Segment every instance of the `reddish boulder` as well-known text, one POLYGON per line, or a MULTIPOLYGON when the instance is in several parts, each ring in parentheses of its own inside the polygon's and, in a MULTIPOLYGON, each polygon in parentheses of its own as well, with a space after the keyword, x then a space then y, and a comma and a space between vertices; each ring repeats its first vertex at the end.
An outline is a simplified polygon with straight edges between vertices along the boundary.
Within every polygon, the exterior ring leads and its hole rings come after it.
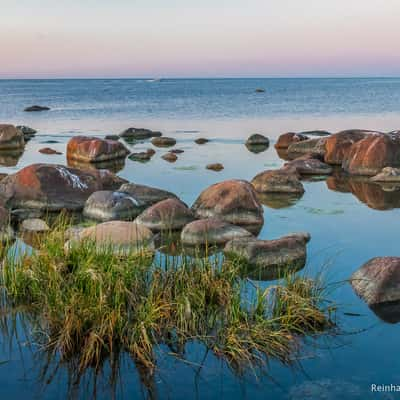
POLYGON ((67 158, 85 162, 94 163, 108 161, 126 157, 130 152, 122 143, 112 140, 108 140, 92 137, 79 136, 71 138, 67 145, 67 158))
POLYGON ((51 155, 61 155, 62 153, 54 149, 47 147, 45 148, 43 148, 38 151, 42 154, 51 155))
POLYGON ((347 157, 349 153, 351 146, 358 141, 363 139, 370 134, 376 132, 361 130, 345 130, 332 135, 326 138, 325 143, 325 154, 324 161, 329 164, 336 165, 341 165, 342 163, 347 157))
POLYGON ((216 217, 232 224, 241 226, 252 232, 259 232, 264 222, 263 213, 263 209, 252 186, 249 182, 242 180, 227 180, 213 185, 204 190, 193 204, 192 208, 197 218, 209 218, 216 217))
POLYGON ((377 174, 385 167, 400 167, 400 138, 398 137, 386 134, 371 134, 363 139, 358 141, 351 146, 346 157, 343 161, 342 166, 345 171, 354 175, 364 175, 373 176, 377 174))
POLYGON ((275 145, 275 148, 280 149, 287 149, 292 143, 296 143, 302 141, 308 140, 308 137, 304 135, 295 133, 293 132, 287 132, 289 133, 282 134, 278 139, 278 140, 275 145))
POLYGON ((24 148, 25 142, 23 133, 13 125, 5 124, 0 124, 0 150, 19 150, 24 148))
POLYGON ((18 172, 8 176, 0 182, 0 198, 8 208, 17 209, 36 209, 52 211, 57 211, 62 209, 73 210, 78 210, 82 209, 88 197, 94 192, 99 190, 116 189, 126 181, 105 170, 95 170, 85 171, 78 169, 69 168, 61 165, 47 164, 35 164, 24 168, 18 172))

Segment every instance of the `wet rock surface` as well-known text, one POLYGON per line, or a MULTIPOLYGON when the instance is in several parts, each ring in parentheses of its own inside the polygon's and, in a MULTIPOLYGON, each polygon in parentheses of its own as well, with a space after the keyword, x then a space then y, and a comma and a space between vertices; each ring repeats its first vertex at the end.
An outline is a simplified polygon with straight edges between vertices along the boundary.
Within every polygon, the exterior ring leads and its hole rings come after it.
POLYGON ((162 136, 163 137, 154 137, 151 141, 152 144, 157 147, 171 147, 175 145, 176 144, 176 140, 175 139, 170 137, 166 137, 162 136))
POLYGON ((283 134, 278 138, 278 139, 275 145, 275 148, 280 149, 288 149, 288 148, 291 144, 296 143, 302 141, 308 140, 308 137, 304 135, 292 132, 288 132, 283 134))
POLYGON ((279 170, 267 170, 255 176, 251 182, 256 191, 260 193, 295 193, 300 194, 304 193, 304 188, 298 176, 297 172, 289 169, 281 169, 279 170))
POLYGON ((24 136, 22 132, 14 126, 9 124, 0 124, 0 151, 2 152, 12 150, 23 150, 25 143, 24 136))

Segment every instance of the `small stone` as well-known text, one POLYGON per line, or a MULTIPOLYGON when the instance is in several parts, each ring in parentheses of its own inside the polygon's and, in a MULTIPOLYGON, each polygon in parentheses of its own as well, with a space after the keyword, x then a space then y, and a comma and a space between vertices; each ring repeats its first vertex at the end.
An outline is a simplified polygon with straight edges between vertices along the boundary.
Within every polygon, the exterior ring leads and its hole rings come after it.
POLYGON ((184 152, 184 150, 180 149, 173 149, 169 151, 172 153, 177 154, 185 153, 184 152))
POLYGON ((137 152, 139 153, 134 153, 130 154, 128 158, 132 161, 144 162, 149 161, 152 157, 152 155, 148 152, 137 152))
POLYGON ((153 131, 149 129, 141 128, 128 128, 119 135, 120 137, 129 139, 138 140, 146 139, 156 137, 161 137, 162 133, 157 131, 153 131))
POLYGON ((154 137, 151 141, 152 144, 157 147, 170 147, 175 145, 176 144, 176 140, 174 138, 166 137, 154 137))
POLYGON ((195 143, 199 145, 205 144, 209 142, 210 140, 206 138, 199 138, 195 140, 195 143))
POLYGON ((36 233, 40 233, 48 231, 50 229, 48 225, 44 220, 36 218, 32 218, 34 219, 27 219, 22 222, 21 226, 21 230, 27 232, 36 233))
POLYGON ((165 154, 162 156, 162 160, 163 159, 167 161, 172 163, 176 161, 177 161, 178 157, 176 156, 177 155, 171 152, 169 152, 165 154))
POLYGON ((28 107, 23 110, 26 112, 35 112, 46 111, 50 110, 50 108, 45 106, 35 105, 28 107))
POLYGON ((224 166, 222 164, 218 163, 214 163, 212 164, 208 164, 206 167, 206 169, 216 171, 220 171, 224 169, 224 166))
POLYGON ((43 148, 39 150, 40 153, 50 155, 62 155, 62 153, 58 151, 51 148, 45 147, 47 148, 43 148))

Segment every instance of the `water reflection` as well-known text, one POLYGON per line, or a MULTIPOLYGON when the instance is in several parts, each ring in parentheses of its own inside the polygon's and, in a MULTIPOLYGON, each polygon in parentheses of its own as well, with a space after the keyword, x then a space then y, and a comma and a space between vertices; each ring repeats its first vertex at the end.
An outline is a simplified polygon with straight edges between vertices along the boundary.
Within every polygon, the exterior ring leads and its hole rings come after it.
POLYGON ((251 152, 257 154, 266 151, 269 147, 269 145, 255 145, 245 144, 246 148, 251 152))
POLYGON ((371 306, 370 307, 370 308, 382 321, 393 324, 400 322, 400 300, 399 302, 395 301, 397 302, 388 302, 371 306))
POLYGON ((67 164, 69 167, 89 170, 87 169, 95 170, 102 169, 106 169, 114 173, 118 173, 118 172, 123 170, 125 166, 125 159, 123 158, 110 161, 101 162, 93 163, 87 163, 68 158, 67 159, 67 164))
POLYGON ((335 174, 329 177, 328 177, 326 182, 328 189, 339 192, 346 193, 351 193, 370 208, 378 210, 388 210, 396 208, 400 208, 400 186, 392 185, 383 185, 372 181, 367 177, 354 177, 343 174, 335 174))
POLYGON ((17 165, 19 161, 23 154, 23 151, 0 151, 0 166, 11 167, 13 167, 17 165))
POLYGON ((304 193, 295 194, 275 193, 257 193, 257 196, 261 204, 270 208, 275 209, 281 209, 290 207, 296 204, 302 197, 304 193))

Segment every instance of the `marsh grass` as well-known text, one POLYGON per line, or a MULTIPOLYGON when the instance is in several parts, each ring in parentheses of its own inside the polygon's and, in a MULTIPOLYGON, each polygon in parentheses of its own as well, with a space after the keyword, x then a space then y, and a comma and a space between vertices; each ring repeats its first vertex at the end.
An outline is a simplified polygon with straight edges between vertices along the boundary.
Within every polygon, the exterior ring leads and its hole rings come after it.
POLYGON ((237 372, 266 363, 271 356, 286 364, 291 363, 303 336, 318 334, 333 326, 332 308, 325 300, 324 286, 320 280, 313 280, 287 273, 280 284, 262 289, 243 276, 245 265, 240 259, 180 255, 178 261, 156 262, 153 254, 145 249, 127 252, 120 257, 110 245, 99 249, 92 241, 74 244, 65 252, 65 231, 69 223, 60 219, 40 241, 39 246, 32 254, 23 254, 17 257, 4 254, 0 280, 2 291, 0 306, 2 313, 23 308, 29 315, 35 341, 44 349, 60 358, 61 362, 74 360, 77 370, 83 372, 89 368, 100 370, 105 358, 111 360, 122 352, 128 353, 145 371, 153 371, 156 365, 156 350, 161 345, 167 345, 172 353, 183 357, 185 344, 198 341, 237 372))

